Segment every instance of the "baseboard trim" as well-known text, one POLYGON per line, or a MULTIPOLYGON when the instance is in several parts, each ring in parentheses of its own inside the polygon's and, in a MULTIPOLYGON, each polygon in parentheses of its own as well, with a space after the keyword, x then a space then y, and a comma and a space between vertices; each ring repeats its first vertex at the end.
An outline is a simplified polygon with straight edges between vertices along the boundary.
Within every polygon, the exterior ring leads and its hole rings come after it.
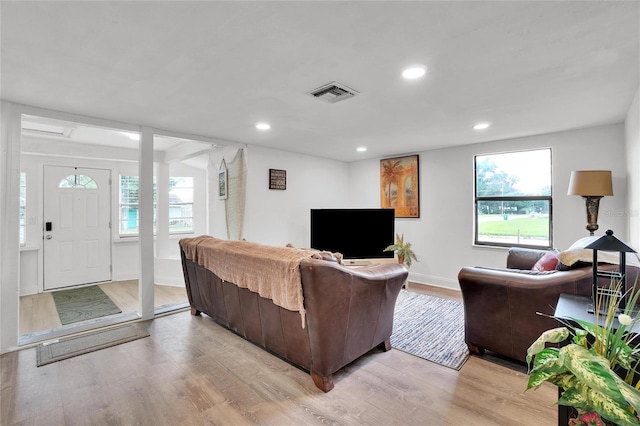
POLYGON ((425 274, 411 273, 410 271, 408 280, 417 284, 422 284, 437 287, 453 290, 460 291, 460 289, 458 281, 446 278, 424 275, 425 274))

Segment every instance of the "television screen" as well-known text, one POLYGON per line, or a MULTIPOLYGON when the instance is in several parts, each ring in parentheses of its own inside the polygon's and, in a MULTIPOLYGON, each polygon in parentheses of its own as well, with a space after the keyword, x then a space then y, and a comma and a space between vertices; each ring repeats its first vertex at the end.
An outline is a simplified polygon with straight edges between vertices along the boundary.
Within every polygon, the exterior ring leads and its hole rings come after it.
POLYGON ((395 220, 395 209, 311 209, 311 247, 315 249, 342 253, 345 259, 387 258, 393 258, 395 254, 391 251, 387 252, 383 251, 387 246, 394 244, 395 240, 394 230, 395 220))

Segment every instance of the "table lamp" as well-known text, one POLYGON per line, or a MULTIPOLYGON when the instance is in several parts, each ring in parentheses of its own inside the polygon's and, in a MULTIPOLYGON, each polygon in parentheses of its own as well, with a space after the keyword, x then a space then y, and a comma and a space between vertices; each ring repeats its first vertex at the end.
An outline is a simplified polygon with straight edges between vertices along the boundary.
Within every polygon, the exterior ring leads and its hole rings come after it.
POLYGON ((598 228, 597 219, 600 199, 604 196, 613 196, 611 171, 605 170, 583 170, 581 171, 572 171, 568 191, 568 195, 580 195, 585 199, 587 212, 587 224, 586 228, 592 237, 598 228))

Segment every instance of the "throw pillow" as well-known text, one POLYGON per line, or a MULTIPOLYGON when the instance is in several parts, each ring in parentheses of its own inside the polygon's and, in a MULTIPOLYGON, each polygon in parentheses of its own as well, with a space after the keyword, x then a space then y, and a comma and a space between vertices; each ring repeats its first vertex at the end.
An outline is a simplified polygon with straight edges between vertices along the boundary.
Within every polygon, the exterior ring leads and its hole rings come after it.
POLYGON ((538 272, 547 271, 551 271, 556 270, 559 262, 558 256, 559 252, 557 250, 553 249, 544 254, 533 266, 531 269, 533 271, 540 271, 538 272))

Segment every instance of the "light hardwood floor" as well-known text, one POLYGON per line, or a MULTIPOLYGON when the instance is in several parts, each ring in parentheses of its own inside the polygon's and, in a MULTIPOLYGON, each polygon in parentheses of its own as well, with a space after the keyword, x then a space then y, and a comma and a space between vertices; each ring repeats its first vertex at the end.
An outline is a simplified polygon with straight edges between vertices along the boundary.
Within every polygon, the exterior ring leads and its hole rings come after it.
MULTIPOLYGON (((47 292, 34 295, 20 296, 20 316, 19 333, 23 334, 44 331, 62 327, 51 292, 47 292)), ((133 313, 138 311, 138 280, 129 280, 107 283, 98 285, 124 313, 133 313)), ((187 295, 184 287, 154 285, 154 299, 156 307, 179 303, 187 301, 187 295)))
MULTIPOLYGON (((25 424, 41 425, 74 424, 118 425, 123 424, 159 425, 200 424, 238 425, 251 424, 280 425, 544 425, 557 425, 556 390, 551 384, 525 393, 526 375, 472 356, 459 371, 443 367, 395 349, 385 352, 375 350, 336 373, 334 390, 325 394, 315 387, 309 375, 217 325, 206 316, 194 317, 186 311, 144 322, 152 336, 146 338, 37 368, 35 348, 1 355, 0 425, 25 424)), ((460 296, 457 291, 449 297, 460 296)))

